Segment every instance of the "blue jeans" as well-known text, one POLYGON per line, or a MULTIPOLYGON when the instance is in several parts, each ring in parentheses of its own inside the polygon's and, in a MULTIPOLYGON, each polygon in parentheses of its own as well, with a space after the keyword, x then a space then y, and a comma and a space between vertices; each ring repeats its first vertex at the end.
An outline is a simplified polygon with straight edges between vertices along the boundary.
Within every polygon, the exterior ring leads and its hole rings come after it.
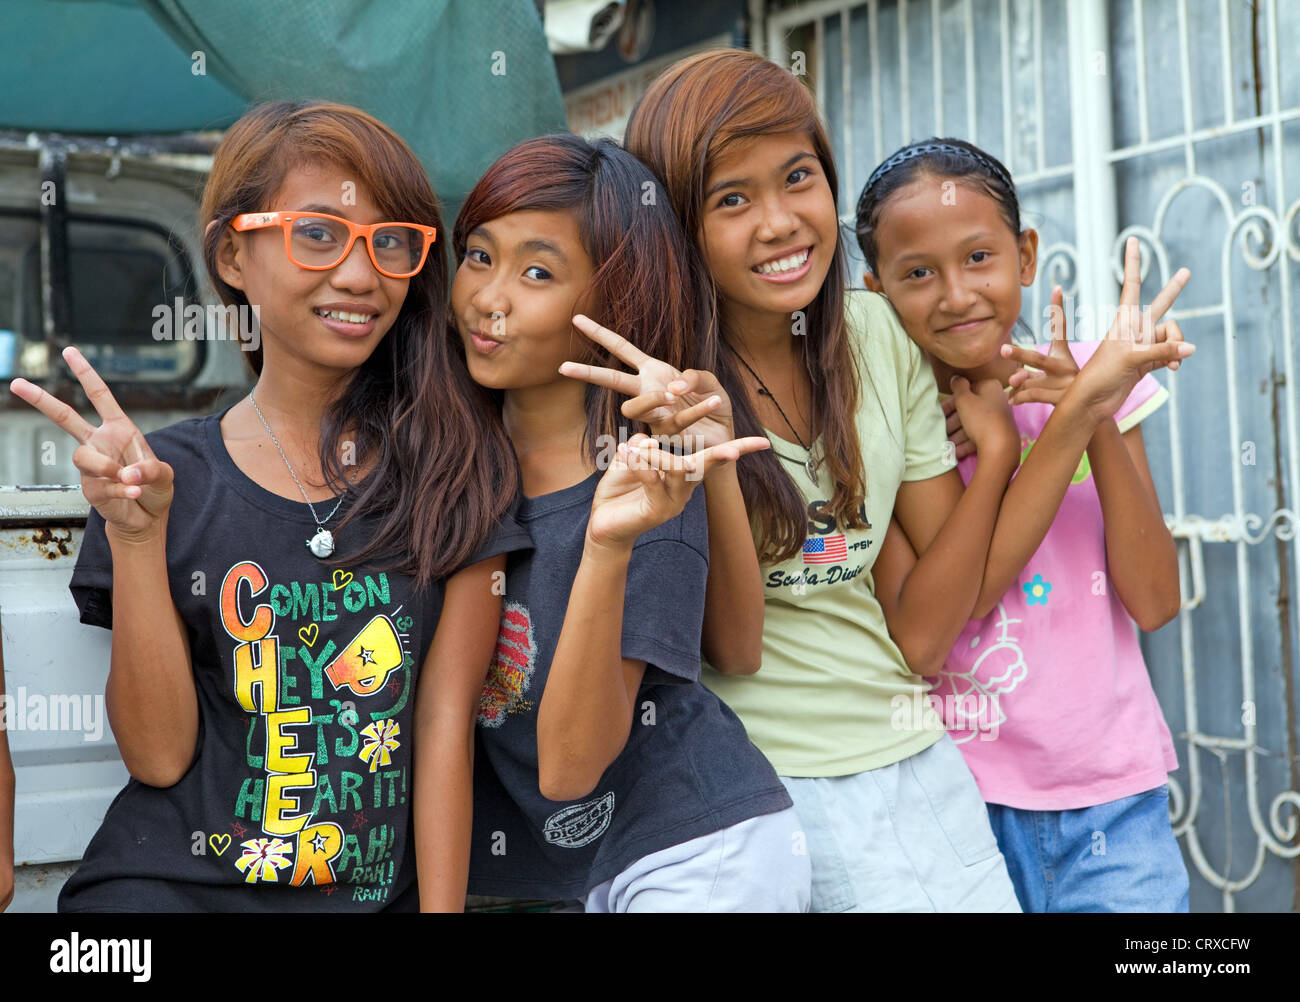
POLYGON ((996 804, 987 805, 990 821, 1020 902, 1026 912, 1188 912, 1189 877, 1169 822, 1167 785, 1143 793, 1091 807, 1059 811, 1024 810, 996 804))

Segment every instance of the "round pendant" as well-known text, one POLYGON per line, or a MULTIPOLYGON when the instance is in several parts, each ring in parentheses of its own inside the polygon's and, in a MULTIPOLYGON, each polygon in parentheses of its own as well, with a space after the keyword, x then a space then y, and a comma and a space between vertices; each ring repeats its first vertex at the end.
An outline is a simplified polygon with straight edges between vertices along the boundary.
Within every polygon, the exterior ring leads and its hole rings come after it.
POLYGON ((319 528, 316 533, 306 544, 313 554, 320 559, 330 556, 334 549, 332 533, 324 528, 319 528))

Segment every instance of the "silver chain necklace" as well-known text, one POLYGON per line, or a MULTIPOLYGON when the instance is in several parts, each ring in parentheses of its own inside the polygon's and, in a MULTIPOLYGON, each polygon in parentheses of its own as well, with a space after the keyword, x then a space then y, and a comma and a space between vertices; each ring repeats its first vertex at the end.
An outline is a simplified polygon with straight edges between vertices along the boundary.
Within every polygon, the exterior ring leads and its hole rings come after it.
POLYGON ((252 391, 250 391, 249 400, 294 480, 310 510, 318 530, 311 539, 306 541, 306 545, 315 556, 322 559, 331 555, 334 550, 333 534, 323 526, 338 510, 344 498, 339 498, 333 510, 323 519, 318 517, 303 487, 263 414, 257 404, 252 391))

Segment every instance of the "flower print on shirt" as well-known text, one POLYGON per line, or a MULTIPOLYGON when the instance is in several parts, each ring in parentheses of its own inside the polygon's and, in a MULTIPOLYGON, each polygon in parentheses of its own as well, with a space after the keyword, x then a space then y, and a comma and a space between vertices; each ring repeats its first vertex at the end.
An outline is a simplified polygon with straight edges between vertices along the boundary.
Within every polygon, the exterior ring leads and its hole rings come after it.
POLYGON ((999 697, 1016 689, 1028 675, 1028 668, 1018 637, 1012 635, 1011 627, 1023 620, 1009 617, 1005 606, 1000 601, 996 608, 996 618, 990 617, 987 623, 992 632, 972 637, 968 643, 969 649, 974 651, 984 644, 969 671, 958 673, 946 670, 939 675, 930 693, 932 703, 955 743, 962 744, 979 735, 982 740, 993 740, 1006 719, 999 697))
POLYGON ((1026 595, 1026 605, 1048 605, 1048 596, 1052 588, 1052 584, 1044 579, 1041 574, 1035 574, 1032 580, 1025 583, 1021 586, 1026 595))

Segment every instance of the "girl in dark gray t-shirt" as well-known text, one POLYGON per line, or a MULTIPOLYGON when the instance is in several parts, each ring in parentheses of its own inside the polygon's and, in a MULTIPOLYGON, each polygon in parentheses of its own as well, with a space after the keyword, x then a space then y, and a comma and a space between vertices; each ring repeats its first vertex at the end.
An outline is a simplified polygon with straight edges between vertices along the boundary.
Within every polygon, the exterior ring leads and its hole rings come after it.
POLYGON ((473 379, 496 392, 519 462, 525 498, 517 514, 537 548, 508 561, 501 632, 480 705, 470 890, 512 897, 581 898, 588 911, 803 911, 808 906, 809 868, 801 831, 785 789, 732 712, 698 682, 709 552, 705 498, 693 491, 707 472, 768 444, 764 438, 727 441, 682 456, 643 434, 621 414, 616 392, 560 374, 561 364, 576 357, 613 368, 616 356, 707 369, 712 356, 693 253, 667 205, 656 204, 654 174, 612 143, 559 134, 522 143, 497 160, 469 196, 452 237, 458 268, 451 304, 473 379), (626 335, 631 344, 602 328, 589 342, 575 332, 575 312, 592 312, 626 335))

